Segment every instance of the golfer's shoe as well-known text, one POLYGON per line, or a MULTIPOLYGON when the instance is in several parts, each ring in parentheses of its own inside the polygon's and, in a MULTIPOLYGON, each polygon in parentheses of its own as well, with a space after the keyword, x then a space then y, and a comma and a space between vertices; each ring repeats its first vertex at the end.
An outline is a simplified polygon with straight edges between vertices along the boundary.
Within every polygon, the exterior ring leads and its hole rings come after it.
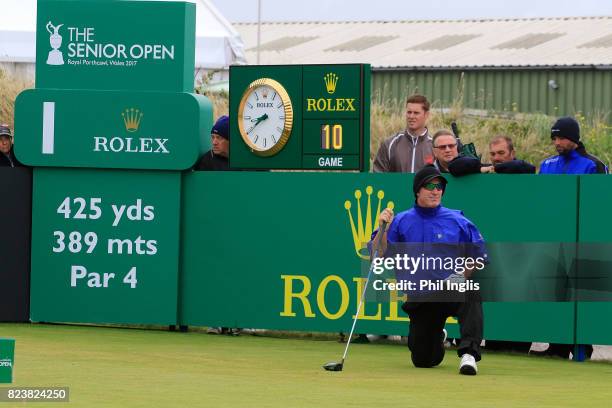
POLYGON ((477 373, 477 367, 475 359, 472 355, 466 353, 462 356, 460 364, 460 369, 459 367, 460 374, 467 375, 476 375, 477 373))

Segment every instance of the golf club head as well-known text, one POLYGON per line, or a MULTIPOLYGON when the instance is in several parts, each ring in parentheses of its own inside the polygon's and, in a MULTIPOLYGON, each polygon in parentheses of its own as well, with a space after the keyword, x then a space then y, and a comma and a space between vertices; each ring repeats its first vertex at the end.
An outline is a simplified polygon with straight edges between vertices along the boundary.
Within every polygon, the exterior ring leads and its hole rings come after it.
POLYGON ((343 367, 343 363, 334 362, 330 362, 323 365, 323 368, 327 371, 342 371, 343 367))

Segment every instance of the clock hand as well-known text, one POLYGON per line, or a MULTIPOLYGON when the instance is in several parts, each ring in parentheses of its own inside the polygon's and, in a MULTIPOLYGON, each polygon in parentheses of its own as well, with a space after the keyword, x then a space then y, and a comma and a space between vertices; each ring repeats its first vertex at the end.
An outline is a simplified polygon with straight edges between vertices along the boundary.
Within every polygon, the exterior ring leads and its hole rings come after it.
POLYGON ((267 114, 265 112, 264 114, 257 118, 253 119, 251 119, 251 122, 259 122, 267 118, 267 114))
MULTIPOLYGON (((268 116, 265 112, 265 114, 256 119, 256 123, 248 129, 247 129, 246 133, 249 134, 258 124, 264 120, 268 119, 268 116)), ((252 119, 251 121, 253 121, 252 119)))

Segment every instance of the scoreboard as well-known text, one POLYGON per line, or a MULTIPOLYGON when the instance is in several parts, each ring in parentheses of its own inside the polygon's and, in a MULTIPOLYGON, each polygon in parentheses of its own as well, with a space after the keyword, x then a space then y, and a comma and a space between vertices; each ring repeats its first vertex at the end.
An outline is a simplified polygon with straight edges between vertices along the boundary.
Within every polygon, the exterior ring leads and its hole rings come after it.
POLYGON ((292 169, 368 171, 369 163, 370 65, 365 64, 330 65, 242 66, 230 66, 230 167, 237 169, 292 169))

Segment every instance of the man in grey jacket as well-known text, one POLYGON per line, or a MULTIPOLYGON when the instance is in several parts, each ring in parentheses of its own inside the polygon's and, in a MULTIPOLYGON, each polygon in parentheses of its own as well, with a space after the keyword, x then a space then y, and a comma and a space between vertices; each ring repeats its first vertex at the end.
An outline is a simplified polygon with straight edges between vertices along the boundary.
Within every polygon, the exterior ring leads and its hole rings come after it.
POLYGON ((373 172, 401 172, 416 173, 426 165, 433 163, 433 158, 432 139, 426 126, 429 115, 430 104, 425 96, 416 94, 409 97, 406 102, 406 129, 387 139, 382 143, 379 148, 373 164, 373 172))

